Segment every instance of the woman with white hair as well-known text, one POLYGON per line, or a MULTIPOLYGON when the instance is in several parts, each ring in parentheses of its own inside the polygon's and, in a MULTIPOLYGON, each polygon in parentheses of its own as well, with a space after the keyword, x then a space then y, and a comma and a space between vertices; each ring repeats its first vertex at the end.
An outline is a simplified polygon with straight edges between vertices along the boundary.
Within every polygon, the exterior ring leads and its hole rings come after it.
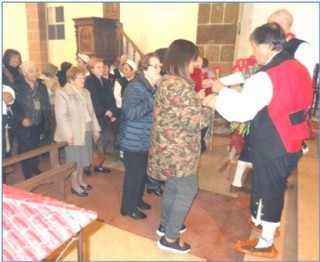
MULTIPOLYGON (((43 80, 39 79, 39 70, 37 64, 31 61, 26 61, 21 64, 21 68, 23 76, 21 80, 17 81, 15 89, 16 97, 15 101, 11 107, 13 114, 13 124, 18 140, 18 153, 21 154, 40 147, 40 138, 43 133, 47 133, 49 131, 51 123, 51 110, 48 93, 47 89, 43 80)), ((22 169, 25 179, 31 178, 33 174, 39 175, 42 172, 37 168, 38 162, 38 158, 35 157, 22 161, 22 169)))

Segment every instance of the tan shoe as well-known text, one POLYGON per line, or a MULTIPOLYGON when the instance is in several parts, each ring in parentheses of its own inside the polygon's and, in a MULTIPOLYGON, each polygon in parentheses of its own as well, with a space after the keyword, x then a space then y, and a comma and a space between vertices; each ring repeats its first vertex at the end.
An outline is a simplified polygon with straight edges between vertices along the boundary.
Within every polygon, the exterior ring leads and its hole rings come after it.
POLYGON ((273 258, 277 257, 278 253, 278 252, 274 245, 271 246, 266 248, 256 248, 256 246, 258 242, 258 238, 254 238, 246 241, 245 242, 239 241, 235 244, 235 248, 238 252, 254 256, 264 257, 269 258, 273 258))
MULTIPOLYGON (((262 232, 262 225, 260 225, 256 226, 252 220, 250 219, 252 218, 248 218, 247 223, 251 228, 261 234, 262 232)), ((275 238, 280 236, 280 231, 278 227, 277 226, 274 236, 275 238)))

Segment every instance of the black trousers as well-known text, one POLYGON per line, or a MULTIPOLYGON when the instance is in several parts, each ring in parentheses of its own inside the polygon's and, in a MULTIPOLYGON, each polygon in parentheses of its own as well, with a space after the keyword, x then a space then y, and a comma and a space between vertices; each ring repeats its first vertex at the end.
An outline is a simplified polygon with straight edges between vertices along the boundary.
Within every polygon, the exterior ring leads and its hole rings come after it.
MULTIPOLYGON (((18 142, 18 152, 19 154, 27 152, 36 149, 40 147, 40 136, 43 132, 43 124, 41 123, 38 125, 28 127, 27 134, 28 135, 23 135, 17 134, 18 142)), ((22 168, 23 174, 26 180, 32 177, 32 173, 37 167, 39 161, 39 157, 35 157, 22 161, 22 168)))
POLYGON ((137 210, 137 206, 142 200, 143 195, 147 177, 147 172, 146 174, 148 158, 148 153, 140 153, 134 152, 124 151, 124 158, 125 174, 124 178, 122 198, 121 209, 121 214, 124 215, 130 214, 137 210))
POLYGON ((261 220, 269 222, 280 222, 284 203, 284 195, 286 188, 286 182, 288 177, 302 155, 301 151, 294 153, 288 153, 280 157, 262 163, 253 163, 252 180, 252 185, 250 207, 251 215, 256 218, 261 214, 261 220), (261 211, 258 210, 260 200, 261 202, 261 211))

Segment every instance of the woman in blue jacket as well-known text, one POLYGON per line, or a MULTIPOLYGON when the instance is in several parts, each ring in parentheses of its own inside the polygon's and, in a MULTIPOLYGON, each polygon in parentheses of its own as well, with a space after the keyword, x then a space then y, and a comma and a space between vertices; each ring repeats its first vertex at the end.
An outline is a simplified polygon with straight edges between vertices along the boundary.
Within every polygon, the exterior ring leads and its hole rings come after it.
POLYGON ((124 178, 122 199, 121 208, 121 214, 129 216, 135 219, 144 219, 148 216, 137 208, 145 210, 151 209, 151 206, 143 201, 144 188, 147 177, 146 173, 149 149, 150 145, 150 137, 151 127, 153 120, 153 103, 155 91, 155 85, 160 78, 161 64, 156 54, 152 53, 148 53, 139 60, 137 76, 128 85, 123 93, 122 102, 120 127, 116 142, 124 153, 125 176, 124 178))

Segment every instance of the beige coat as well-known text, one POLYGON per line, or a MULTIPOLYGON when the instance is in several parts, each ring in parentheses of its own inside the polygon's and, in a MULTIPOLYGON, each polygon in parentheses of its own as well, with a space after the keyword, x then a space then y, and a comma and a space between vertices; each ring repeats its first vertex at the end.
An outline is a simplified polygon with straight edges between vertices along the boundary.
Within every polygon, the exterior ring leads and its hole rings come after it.
MULTIPOLYGON (((55 115, 57 124, 54 136, 54 140, 57 142, 65 141, 68 139, 73 138, 74 142, 74 145, 85 145, 85 129, 86 125, 82 107, 86 105, 79 97, 77 93, 73 89, 70 83, 67 83, 64 88, 60 88, 56 90, 55 101, 55 115)), ((84 89, 87 107, 91 119, 93 134, 98 131, 102 131, 98 123, 93 107, 90 94, 88 90, 84 89)))

